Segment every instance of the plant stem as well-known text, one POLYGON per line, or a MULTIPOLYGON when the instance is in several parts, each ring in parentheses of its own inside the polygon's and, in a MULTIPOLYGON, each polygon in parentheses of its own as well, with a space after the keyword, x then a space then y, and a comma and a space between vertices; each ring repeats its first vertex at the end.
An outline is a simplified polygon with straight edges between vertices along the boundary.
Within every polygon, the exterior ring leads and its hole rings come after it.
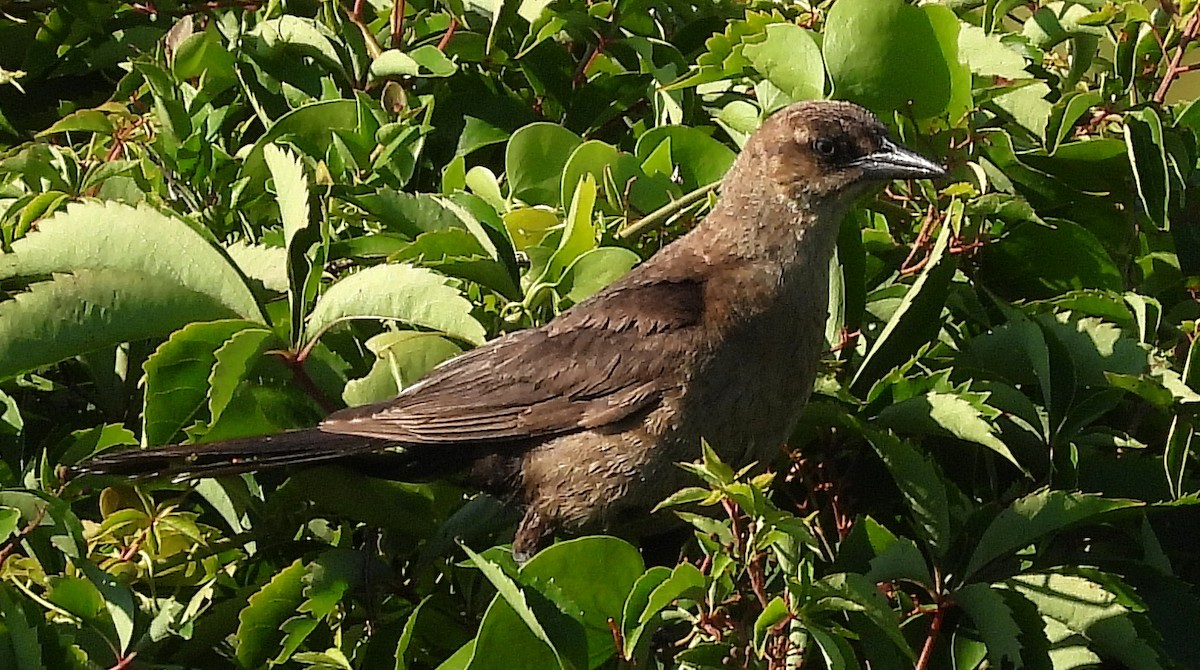
POLYGON ((391 47, 399 49, 402 45, 402 41, 404 26, 404 17, 406 10, 406 0, 395 0, 391 20, 391 47))
POLYGON ((1182 65, 1182 61, 1186 51, 1186 47, 1200 35, 1200 10, 1193 10, 1192 14, 1184 28, 1178 44, 1160 84, 1150 100, 1158 104, 1163 104, 1170 87, 1178 77, 1189 70, 1189 66, 1182 65))
POLYGON ((663 206, 634 223, 628 225, 617 231, 617 238, 628 239, 636 235, 664 224, 672 217, 679 212, 705 197, 719 186, 721 182, 717 181, 701 187, 668 204, 663 206))
POLYGON ((945 609, 940 603, 933 612, 929 630, 919 658, 914 670, 926 670, 929 666, 932 657, 932 653, 941 630, 945 609))

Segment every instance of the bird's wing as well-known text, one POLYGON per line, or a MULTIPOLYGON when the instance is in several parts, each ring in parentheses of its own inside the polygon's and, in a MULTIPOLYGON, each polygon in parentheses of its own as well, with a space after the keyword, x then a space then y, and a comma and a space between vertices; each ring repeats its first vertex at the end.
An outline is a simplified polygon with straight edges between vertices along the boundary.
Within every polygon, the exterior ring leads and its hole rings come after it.
POLYGON ((622 282, 542 327, 514 333, 451 360, 391 401, 335 412, 319 425, 320 431, 385 439, 412 444, 474 443, 516 441, 609 425, 654 405, 665 390, 678 383, 680 367, 686 363, 685 352, 694 350, 703 314, 703 285, 696 279, 622 282))

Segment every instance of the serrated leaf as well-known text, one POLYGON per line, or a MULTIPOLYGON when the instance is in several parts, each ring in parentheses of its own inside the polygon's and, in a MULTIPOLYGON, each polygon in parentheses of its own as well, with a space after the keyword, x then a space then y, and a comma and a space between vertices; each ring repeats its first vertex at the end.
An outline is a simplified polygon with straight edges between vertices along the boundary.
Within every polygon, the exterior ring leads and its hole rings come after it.
POLYGON ((284 234, 285 247, 290 250, 296 234, 309 225, 309 209, 308 205, 309 191, 303 167, 298 158, 290 151, 274 144, 264 147, 263 157, 273 178, 284 234))
POLYGON ((218 421, 225 409, 232 400, 239 385, 246 377, 259 357, 275 337, 273 332, 265 328, 251 327, 235 332, 220 345, 214 353, 214 362, 207 380, 210 389, 208 410, 212 422, 218 421))
POLYGON ((160 337, 191 322, 221 319, 236 316, 226 306, 214 301, 211 296, 195 292, 176 284, 149 280, 143 275, 107 270, 82 270, 70 275, 57 275, 50 281, 31 285, 28 290, 0 304, 0 379, 119 343, 160 337))
POLYGON ((275 650, 282 638, 280 627, 288 618, 292 617, 303 600, 303 580, 306 570, 301 560, 297 558, 292 564, 274 575, 270 581, 249 597, 247 604, 238 614, 238 625, 234 643, 236 659, 243 668, 263 668, 267 661, 275 656, 275 650))
MULTIPOLYGON (((881 423, 900 432, 930 432, 951 435, 957 438, 985 446, 1003 457, 1019 469, 1026 470, 1016 459, 1006 444, 997 437, 994 425, 986 419, 995 419, 1000 412, 984 404, 984 398, 969 398, 957 393, 930 392, 924 395, 907 399, 884 409, 877 418, 881 423)), ((969 394, 976 397, 981 394, 969 394)))
POLYGON ((235 315, 263 323, 263 315, 253 295, 237 271, 218 250, 185 223, 146 206, 132 207, 117 202, 70 203, 65 211, 39 223, 38 231, 14 242, 10 254, 0 255, 0 278, 49 275, 53 273, 77 273, 85 270, 123 272, 131 278, 130 284, 144 283, 169 284, 206 297, 235 315))
POLYGON ((941 230, 918 278, 906 292, 903 299, 872 345, 849 386, 858 394, 865 393, 876 380, 894 367, 909 359, 920 347, 936 337, 941 328, 941 313, 958 263, 947 251, 957 221, 961 221, 964 211, 962 201, 954 200, 951 204, 941 230))
POLYGON ((1015 621, 1001 593, 987 584, 977 583, 967 585, 954 592, 951 596, 956 604, 963 609, 979 631, 983 642, 987 645, 989 658, 999 667, 1020 667, 1022 663, 1022 647, 1020 642, 1021 628, 1015 621))
POLYGON ((266 289, 280 293, 286 292, 288 288, 287 269, 287 252, 283 247, 254 244, 241 240, 224 248, 226 252, 242 272, 249 278, 260 281, 266 289))
POLYGON ((168 444, 185 427, 192 423, 198 411, 205 406, 212 388, 210 375, 214 374, 219 349, 242 331, 258 333, 261 338, 271 337, 271 332, 255 323, 241 320, 223 320, 190 324, 173 333, 145 362, 143 429, 148 445, 168 444))
POLYGON ((1089 641, 1089 647, 1100 651, 1103 656, 1115 659, 1132 670, 1161 670, 1164 666, 1157 651, 1145 638, 1135 624, 1132 612, 1120 603, 1120 597, 1097 582, 1078 575, 1051 573, 1024 574, 1007 580, 1005 584, 1033 602, 1043 617, 1056 621, 1072 632, 1081 635, 1089 641))
POLYGON ((867 430, 863 434, 887 466, 902 494, 913 516, 917 531, 938 555, 944 555, 949 546, 954 530, 951 524, 951 486, 935 463, 920 453, 909 443, 881 431, 867 430))
POLYGON ((432 271, 405 265, 388 264, 367 268, 342 279, 325 290, 312 310, 306 328, 307 338, 315 337, 339 321, 351 319, 373 319, 396 320, 408 325, 432 329, 473 344, 481 344, 485 336, 484 328, 471 315, 472 304, 462 296, 460 291, 448 285, 449 279, 432 271))
POLYGON ((989 563, 1029 544, 1040 537, 1115 510, 1143 506, 1144 502, 1127 499, 1112 499, 1093 494, 1043 489, 1017 500, 1001 512, 981 534, 965 570, 964 578, 969 578, 989 563))

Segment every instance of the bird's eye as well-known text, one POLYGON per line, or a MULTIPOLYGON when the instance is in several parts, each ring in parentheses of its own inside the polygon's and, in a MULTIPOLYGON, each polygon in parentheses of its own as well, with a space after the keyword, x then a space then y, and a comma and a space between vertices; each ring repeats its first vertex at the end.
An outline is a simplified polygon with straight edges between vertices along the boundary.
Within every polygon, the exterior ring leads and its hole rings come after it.
POLYGON ((837 146, 833 140, 826 138, 818 138, 813 141, 812 146, 815 151, 820 155, 826 158, 832 158, 837 152, 837 146))

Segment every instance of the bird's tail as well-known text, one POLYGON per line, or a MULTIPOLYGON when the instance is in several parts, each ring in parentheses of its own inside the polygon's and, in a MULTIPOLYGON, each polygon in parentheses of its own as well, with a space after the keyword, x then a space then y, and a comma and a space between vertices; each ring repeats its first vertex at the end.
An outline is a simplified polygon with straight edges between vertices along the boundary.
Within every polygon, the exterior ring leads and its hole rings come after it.
POLYGON ((174 480, 229 475, 301 464, 310 464, 372 454, 396 447, 395 443, 371 438, 329 433, 314 429, 301 429, 268 436, 242 438, 203 444, 184 444, 141 450, 127 450, 104 454, 69 468, 69 476, 90 475, 113 475, 138 478, 170 477, 174 480))

